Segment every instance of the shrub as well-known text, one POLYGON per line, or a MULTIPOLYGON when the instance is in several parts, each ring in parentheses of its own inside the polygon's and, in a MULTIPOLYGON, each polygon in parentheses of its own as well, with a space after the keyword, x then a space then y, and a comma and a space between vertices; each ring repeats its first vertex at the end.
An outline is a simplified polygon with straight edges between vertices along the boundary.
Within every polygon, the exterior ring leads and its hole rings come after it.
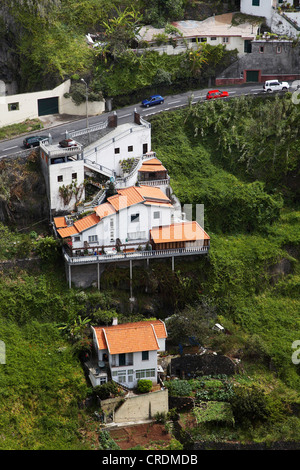
POLYGON ((149 393, 152 388, 152 381, 150 380, 144 379, 140 379, 138 382, 137 387, 137 391, 140 393, 149 393))
POLYGON ((116 383, 112 381, 108 382, 99 386, 96 386, 93 390, 94 395, 98 396, 99 398, 103 400, 109 398, 111 394, 116 395, 118 394, 118 387, 116 383))
POLYGON ((254 386, 249 388, 243 387, 238 387, 235 392, 231 400, 232 409, 236 423, 242 424, 246 424, 258 422, 266 420, 269 414, 268 409, 268 402, 265 395, 263 391, 254 386))

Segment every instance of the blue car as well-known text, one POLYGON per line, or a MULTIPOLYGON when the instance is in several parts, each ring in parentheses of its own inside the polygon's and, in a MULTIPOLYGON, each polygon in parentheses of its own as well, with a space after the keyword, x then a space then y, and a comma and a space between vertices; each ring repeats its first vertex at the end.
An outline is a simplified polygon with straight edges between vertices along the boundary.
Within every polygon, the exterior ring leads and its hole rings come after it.
POLYGON ((142 106, 147 107, 158 104, 164 103, 164 98, 162 96, 158 95, 154 95, 150 97, 148 101, 148 99, 143 100, 142 102, 142 106))

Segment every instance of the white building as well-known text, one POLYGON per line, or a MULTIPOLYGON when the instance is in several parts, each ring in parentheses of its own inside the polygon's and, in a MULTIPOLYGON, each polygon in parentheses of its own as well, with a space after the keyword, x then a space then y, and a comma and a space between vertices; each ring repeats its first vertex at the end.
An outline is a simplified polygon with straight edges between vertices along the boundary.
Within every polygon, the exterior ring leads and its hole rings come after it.
MULTIPOLYGON (((64 95, 69 92, 71 81, 67 80, 52 90, 46 90, 28 93, 10 94, 6 94, 6 84, 1 80, 0 99, 0 127, 6 126, 22 122, 28 119, 36 119, 48 115, 60 114, 86 116, 86 102, 78 106, 73 102, 71 98, 66 98, 64 95)), ((90 116, 94 115, 98 115, 104 112, 105 108, 105 101, 88 101, 88 112, 90 116)))
POLYGON ((177 28, 179 34, 166 34, 164 28, 154 28, 151 26, 144 26, 140 31, 137 39, 141 44, 144 40, 152 50, 156 50, 161 53, 174 54, 178 54, 186 51, 186 49, 197 49, 201 43, 205 42, 213 46, 221 44, 225 46, 229 50, 237 49, 240 56, 248 52, 248 43, 256 37, 258 25, 253 25, 253 23, 247 22, 237 25, 232 24, 233 13, 226 14, 213 16, 202 21, 188 20, 172 22, 172 25, 177 28), (158 45, 157 35, 165 35, 169 38, 169 43, 158 45))
POLYGON ((41 167, 46 184, 46 189, 49 202, 50 210, 56 212, 68 210, 72 210, 78 201, 85 198, 84 175, 83 148, 78 142, 76 147, 64 148, 54 145, 40 144, 40 155, 41 167))
POLYGON ((93 327, 93 342, 97 355, 96 366, 89 368, 89 377, 93 386, 101 385, 107 381, 107 368, 110 369, 112 380, 130 388, 136 387, 139 379, 145 379, 150 380, 156 385, 158 376, 157 353, 160 351, 165 351, 165 343, 167 336, 167 332, 164 322, 159 320, 121 324, 114 324, 108 327, 93 327))
MULTIPOLYGON (((77 209, 78 203, 85 200, 85 193, 84 184, 87 175, 96 174, 102 175, 106 181, 113 181, 116 186, 125 188, 136 183, 138 176, 138 171, 144 160, 151 159, 156 155, 151 151, 151 126, 135 112, 133 122, 118 126, 117 116, 113 115, 104 123, 90 127, 89 131, 91 143, 85 146, 76 141, 76 147, 64 148, 57 144, 51 144, 44 142, 40 144, 40 155, 42 170, 45 178, 50 208, 50 212, 54 215, 61 212, 69 212, 77 209), (95 140, 94 134, 104 129, 105 135, 95 140)), ((72 137, 72 139, 81 138, 82 134, 86 140, 88 133, 85 128, 83 131, 69 133, 68 137, 72 137)), ((167 185, 166 178, 162 184, 167 185)))
POLYGON ((152 228, 171 224, 174 209, 168 197, 157 187, 143 185, 139 187, 135 186, 118 190, 118 194, 108 198, 106 202, 96 207, 93 213, 75 221, 72 225, 66 225, 63 227, 59 227, 62 218, 54 219, 57 229, 58 234, 62 239, 71 237, 72 243, 72 254, 79 256, 85 254, 102 254, 114 252, 119 248, 126 251, 134 251, 140 246, 145 247, 149 242, 149 233, 152 228))
POLYGON ((299 0, 241 0, 240 5, 240 12, 249 15, 264 17, 267 25, 268 25, 273 33, 284 35, 295 38, 300 34, 300 21, 299 0))

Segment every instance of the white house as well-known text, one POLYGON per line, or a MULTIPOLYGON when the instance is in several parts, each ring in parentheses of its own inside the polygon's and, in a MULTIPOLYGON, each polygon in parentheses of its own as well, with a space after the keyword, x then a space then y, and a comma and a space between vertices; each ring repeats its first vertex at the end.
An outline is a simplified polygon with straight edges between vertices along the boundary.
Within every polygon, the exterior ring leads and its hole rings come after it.
MULTIPOLYGON (((35 119, 43 116, 55 114, 77 115, 86 116, 86 104, 84 103, 78 106, 69 98, 66 98, 64 95, 69 92, 71 81, 67 80, 53 89, 35 92, 14 94, 6 95, 5 90, 0 96, 0 127, 22 122, 28 119, 35 119)), ((98 115, 104 112, 105 108, 105 101, 88 101, 88 112, 90 116, 94 115, 98 115)), ((1 82, 3 89, 7 86, 1 82)))
POLYGON ((40 145, 40 159, 42 172, 46 183, 46 189, 49 202, 50 210, 56 212, 68 210, 72 210, 78 201, 85 198, 85 192, 84 181, 85 177, 84 172, 83 148, 78 142, 75 147, 63 148, 56 145, 50 145, 45 143, 40 145))
POLYGON ((240 12, 249 15, 264 17, 267 25, 268 25, 273 33, 284 35, 295 38, 300 34, 300 14, 299 7, 300 3, 299 0, 241 0, 240 5, 240 12))
MULTIPOLYGON (((84 182, 87 175, 100 173, 108 181, 112 179, 117 187, 126 187, 136 183, 138 176, 138 171, 144 159, 151 159, 155 154, 151 150, 151 125, 145 121, 135 112, 133 122, 118 126, 117 116, 110 116, 112 120, 108 119, 106 122, 89 127, 89 133, 86 129, 68 134, 76 143, 76 147, 63 148, 58 144, 44 142, 40 143, 40 157, 42 169, 46 183, 51 214, 75 210, 77 202, 85 200, 84 182), (81 145, 75 138, 88 141, 88 133, 90 136, 91 144, 81 145), (104 136, 97 138, 99 130, 104 132, 104 136)), ((166 177, 162 185, 167 183, 166 177)))
POLYGON ((168 197, 157 187, 143 185, 142 187, 134 186, 118 190, 116 195, 109 197, 106 202, 94 208, 93 213, 75 221, 72 225, 67 225, 64 218, 59 217, 54 219, 58 234, 62 239, 71 238, 72 242, 72 253, 78 255, 86 253, 94 254, 114 252, 119 248, 123 250, 132 251, 149 243, 149 234, 151 229, 159 226, 171 224, 174 209, 168 197))
POLYGON ((155 28, 151 26, 145 26, 141 28, 137 39, 140 43, 145 42, 153 49, 161 53, 165 52, 170 55, 182 53, 187 49, 194 49, 200 46, 199 44, 205 42, 213 46, 221 44, 225 46, 229 50, 237 49, 240 56, 248 52, 248 43, 256 37, 258 25, 256 26, 249 22, 245 22, 238 25, 232 24, 233 12, 221 15, 216 15, 208 18, 202 21, 190 20, 177 21, 170 23, 179 30, 179 34, 166 34, 164 28, 155 28), (164 44, 158 45, 158 40, 161 35, 168 36, 169 42, 164 44))
POLYGON ((135 388, 139 379, 149 379, 156 385, 158 376, 157 353, 160 351, 165 351, 165 343, 167 336, 167 332, 164 322, 160 320, 134 322, 133 323, 119 324, 113 321, 113 325, 106 327, 93 327, 93 342, 97 355, 96 366, 89 368, 89 377, 93 386, 100 385, 108 380, 107 370, 109 367, 112 380, 129 388, 135 388))

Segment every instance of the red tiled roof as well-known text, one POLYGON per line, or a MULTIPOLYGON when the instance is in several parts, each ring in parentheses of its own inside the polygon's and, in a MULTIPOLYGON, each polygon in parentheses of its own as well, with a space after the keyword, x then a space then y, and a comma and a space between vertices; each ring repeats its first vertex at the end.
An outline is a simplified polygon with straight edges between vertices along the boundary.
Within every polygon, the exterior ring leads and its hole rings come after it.
POLYGON ((115 210, 112 204, 106 202, 106 203, 98 205, 100 206, 95 207, 95 211, 96 213, 99 217, 101 219, 114 213, 115 213, 115 210))
POLYGON ((160 188, 146 185, 139 186, 133 186, 126 188, 118 190, 118 194, 108 198, 109 203, 111 204, 116 211, 139 203, 146 202, 150 203, 157 202, 170 203, 169 198, 162 192, 160 188))
POLYGON ((60 238, 65 238, 69 237, 78 233, 78 231, 74 225, 71 225, 73 226, 62 228, 57 230, 58 234, 62 237, 60 238))
POLYGON ((141 167, 138 171, 141 172, 149 172, 166 171, 166 169, 157 158, 153 158, 144 162, 141 167))
POLYGON ((96 213, 93 213, 89 215, 78 220, 74 223, 75 228, 79 231, 77 232, 81 232, 99 223, 100 219, 96 213))
POLYGON ((94 327, 98 343, 99 349, 108 349, 111 354, 116 354, 152 350, 159 350, 158 338, 166 338, 167 334, 165 324, 159 320, 153 321, 145 321, 116 325, 105 327, 94 327))
POLYGON ((209 235, 204 231, 196 221, 187 222, 177 223, 166 226, 162 226, 154 228, 150 231, 150 235, 155 243, 164 243, 180 241, 194 241, 199 240, 210 239, 209 235))
POLYGON ((67 226, 66 220, 65 217, 61 216, 63 217, 56 217, 52 220, 54 220, 54 225, 55 223, 56 228, 62 228, 67 226))

